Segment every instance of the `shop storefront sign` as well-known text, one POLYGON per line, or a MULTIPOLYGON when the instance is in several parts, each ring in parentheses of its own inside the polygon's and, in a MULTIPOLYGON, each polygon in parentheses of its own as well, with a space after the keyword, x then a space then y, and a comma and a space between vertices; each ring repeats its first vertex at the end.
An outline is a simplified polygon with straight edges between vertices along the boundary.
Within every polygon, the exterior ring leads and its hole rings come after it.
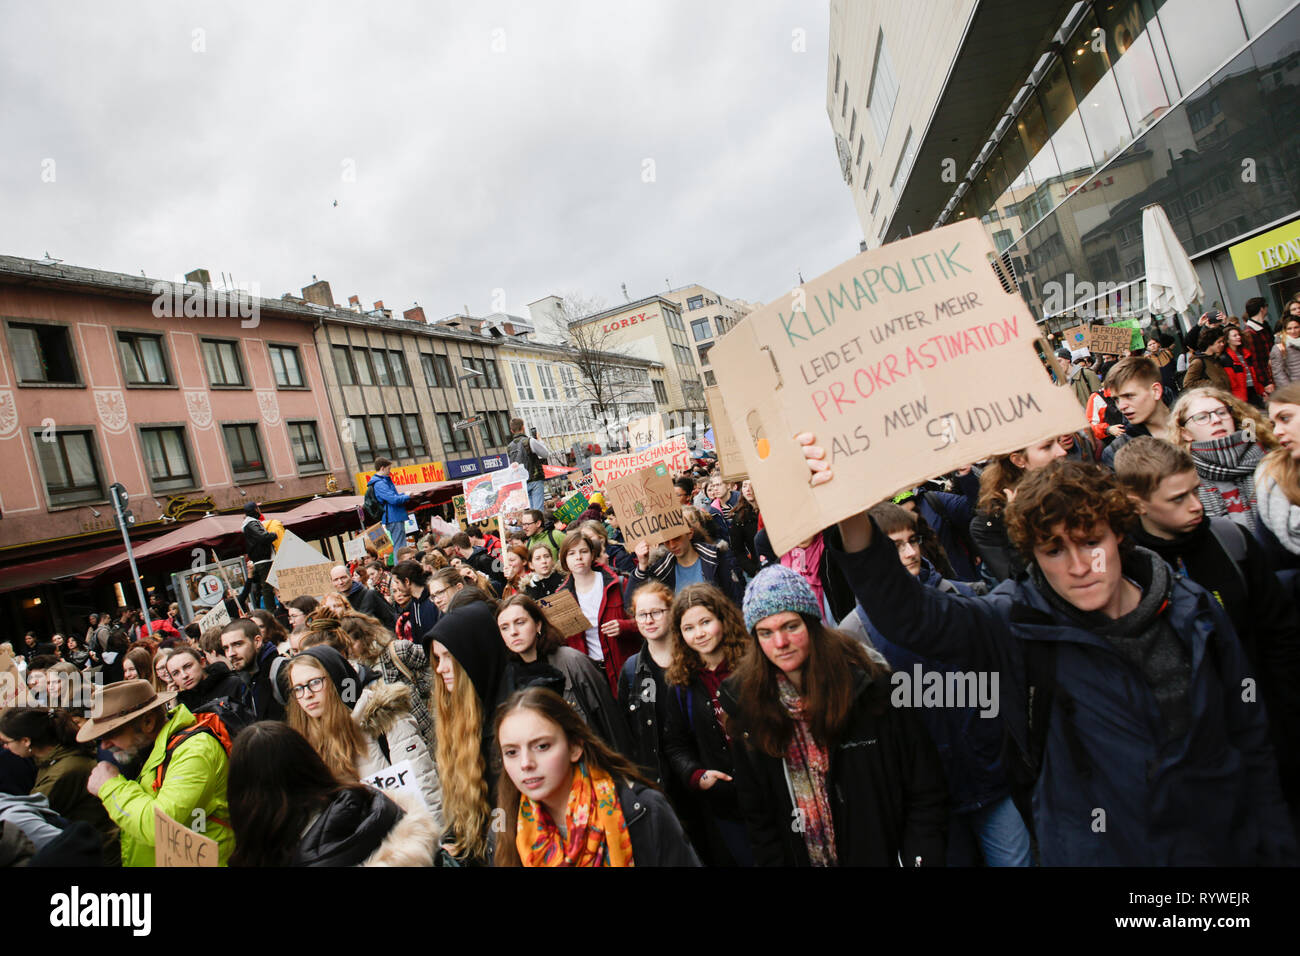
MULTIPOLYGON (((442 462, 425 462, 407 466, 393 467, 390 471, 390 476, 395 485, 399 488, 404 485, 438 482, 447 480, 447 469, 442 462)), ((366 471, 355 474, 357 494, 364 494, 370 477, 374 475, 375 471, 366 471)))
POLYGON ((1296 220, 1230 247, 1229 251, 1238 280, 1244 279, 1283 267, 1300 265, 1300 218, 1296 220))

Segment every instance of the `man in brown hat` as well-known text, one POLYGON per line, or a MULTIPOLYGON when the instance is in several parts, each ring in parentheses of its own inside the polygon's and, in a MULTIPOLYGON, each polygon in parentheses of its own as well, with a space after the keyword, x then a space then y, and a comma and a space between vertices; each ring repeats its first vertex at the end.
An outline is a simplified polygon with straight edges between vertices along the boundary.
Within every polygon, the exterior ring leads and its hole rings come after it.
POLYGON ((235 841, 228 820, 227 783, 230 736, 216 714, 193 715, 183 704, 167 714, 176 692, 157 693, 147 679, 110 683, 99 693, 94 714, 78 732, 78 742, 100 741, 115 759, 100 762, 91 774, 86 788, 102 801, 108 814, 120 830, 123 866, 155 866, 154 809, 159 808, 178 823, 217 841, 219 845, 219 865, 226 865, 235 841))

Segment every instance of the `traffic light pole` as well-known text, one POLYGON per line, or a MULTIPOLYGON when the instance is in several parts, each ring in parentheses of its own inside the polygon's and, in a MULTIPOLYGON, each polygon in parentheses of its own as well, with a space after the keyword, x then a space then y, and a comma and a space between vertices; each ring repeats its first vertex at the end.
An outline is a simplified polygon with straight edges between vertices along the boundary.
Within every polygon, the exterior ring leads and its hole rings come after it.
POLYGON ((126 490, 119 482, 109 488, 118 526, 122 534, 132 578, 143 615, 146 633, 152 632, 152 623, 134 557, 132 546, 129 538, 125 507, 128 500, 126 490))

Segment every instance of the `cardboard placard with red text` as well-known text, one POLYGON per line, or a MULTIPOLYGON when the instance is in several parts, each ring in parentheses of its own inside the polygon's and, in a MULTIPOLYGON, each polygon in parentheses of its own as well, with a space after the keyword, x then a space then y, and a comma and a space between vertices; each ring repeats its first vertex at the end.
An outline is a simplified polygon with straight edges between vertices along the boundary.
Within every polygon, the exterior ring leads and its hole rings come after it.
POLYGON ((672 476, 690 470, 691 462, 689 447, 684 436, 677 436, 673 438, 639 451, 593 458, 591 464, 595 486, 602 490, 608 481, 629 475, 660 461, 665 464, 672 476))
POLYGON ((686 534, 689 530, 670 475, 661 462, 630 475, 607 482, 604 491, 607 503, 613 508, 625 541, 632 550, 640 540, 646 540, 651 548, 664 541, 686 534))
POLYGON ((1038 352, 1038 328, 1022 297, 1004 290, 991 264, 997 254, 981 222, 971 220, 913 236, 861 254, 751 314, 715 345, 710 357, 749 476, 763 505, 763 519, 776 553, 783 554, 825 527, 859 512, 900 489, 992 455, 1018 450, 1043 439, 1085 427, 1083 411, 1070 388, 1056 385, 1038 352), (813 489, 804 455, 794 435, 811 431, 833 469, 833 480, 813 489))

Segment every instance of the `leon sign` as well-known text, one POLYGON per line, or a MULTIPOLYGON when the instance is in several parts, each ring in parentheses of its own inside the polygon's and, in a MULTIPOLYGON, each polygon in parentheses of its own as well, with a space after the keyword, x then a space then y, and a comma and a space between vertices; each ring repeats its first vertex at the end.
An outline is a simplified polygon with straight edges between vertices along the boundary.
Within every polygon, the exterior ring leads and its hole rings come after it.
POLYGON ((1071 390, 1054 384, 1041 355, 1049 355, 1023 299, 1004 290, 993 269, 994 248, 981 223, 972 220, 917 235, 862 254, 753 313, 713 347, 712 365, 726 397, 725 409, 760 500, 782 502, 763 514, 773 547, 780 555, 834 522, 858 512, 909 484, 1085 426, 1083 412, 1071 390), (796 433, 812 432, 827 451, 836 479, 813 490, 796 433))

